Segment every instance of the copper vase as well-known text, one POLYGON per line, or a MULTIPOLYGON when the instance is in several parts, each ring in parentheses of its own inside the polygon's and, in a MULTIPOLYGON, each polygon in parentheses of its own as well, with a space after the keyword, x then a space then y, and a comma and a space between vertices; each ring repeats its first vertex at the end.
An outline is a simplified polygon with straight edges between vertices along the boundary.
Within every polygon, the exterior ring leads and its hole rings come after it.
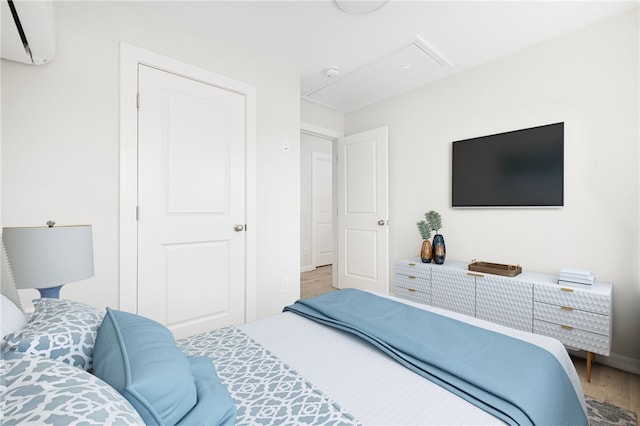
POLYGON ((432 249, 431 244, 429 240, 423 240, 420 253, 421 261, 424 263, 430 263, 432 259, 432 249))

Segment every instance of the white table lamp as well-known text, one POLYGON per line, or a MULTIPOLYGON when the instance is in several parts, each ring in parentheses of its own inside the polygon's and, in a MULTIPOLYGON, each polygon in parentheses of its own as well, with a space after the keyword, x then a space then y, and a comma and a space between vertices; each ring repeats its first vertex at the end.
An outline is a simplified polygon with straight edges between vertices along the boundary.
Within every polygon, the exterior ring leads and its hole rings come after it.
POLYGON ((85 279, 94 275, 94 268, 92 242, 92 225, 64 226, 53 227, 54 222, 49 221, 46 227, 15 227, 3 228, 2 237, 9 263, 17 288, 22 289, 33 288, 38 289, 43 298, 59 298, 60 289, 64 284, 85 279))

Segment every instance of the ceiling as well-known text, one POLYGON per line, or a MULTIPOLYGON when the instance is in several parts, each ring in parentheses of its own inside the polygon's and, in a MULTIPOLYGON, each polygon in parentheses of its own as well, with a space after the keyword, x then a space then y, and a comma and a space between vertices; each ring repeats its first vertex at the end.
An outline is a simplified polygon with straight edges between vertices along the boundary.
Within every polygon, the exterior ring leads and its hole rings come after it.
POLYGON ((348 14, 333 0, 263 1, 221 1, 200 3, 199 7, 208 7, 208 13, 183 15, 193 25, 202 25, 212 32, 294 66, 301 74, 301 97, 339 110, 347 112, 376 101, 502 56, 639 6, 637 1, 425 1, 374 0, 341 1, 343 6, 380 6, 369 14, 348 14), (331 67, 339 67, 339 75, 327 78, 325 70, 331 67))
POLYGON ((154 2, 154 11, 159 19, 166 19, 202 38, 211 37, 221 38, 292 67, 299 73, 302 97, 339 111, 348 112, 371 103, 491 60, 637 7, 640 0, 568 1, 461 1, 339 0, 343 7, 381 6, 369 14, 348 14, 333 0, 294 0, 284 1, 254 0, 202 1, 154 2), (339 75, 327 78, 325 70, 331 67, 339 67, 339 75))

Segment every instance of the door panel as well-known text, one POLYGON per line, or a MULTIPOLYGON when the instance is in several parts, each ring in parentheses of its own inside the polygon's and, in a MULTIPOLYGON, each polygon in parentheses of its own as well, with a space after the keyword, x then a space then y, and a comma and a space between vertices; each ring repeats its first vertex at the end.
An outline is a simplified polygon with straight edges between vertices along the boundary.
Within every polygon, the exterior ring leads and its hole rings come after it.
POLYGON ((344 170, 346 181, 344 188, 345 192, 345 214, 351 216, 361 214, 375 214, 377 211, 376 196, 377 188, 377 178, 376 173, 377 169, 376 146, 378 141, 374 138, 365 138, 367 139, 356 140, 344 146, 343 150, 345 166, 344 170))
POLYGON ((227 301, 229 296, 228 285, 229 279, 227 266, 229 259, 229 245, 225 242, 203 242, 188 244, 168 244, 164 246, 167 269, 167 290, 168 312, 167 323, 171 326, 186 321, 193 317, 216 316, 224 316, 228 310, 227 301), (184 291, 188 287, 190 292, 184 291), (196 298, 191 292, 195 292, 196 298))
POLYGON ((377 244, 377 230, 350 229, 345 231, 345 245, 347 249, 346 275, 350 277, 359 277, 363 279, 374 281, 378 279, 377 244))
POLYGON ((187 213, 185 214, 202 213, 224 214, 228 211, 227 198, 228 188, 226 184, 229 171, 226 157, 223 153, 227 152, 226 123, 233 120, 225 104, 209 100, 172 94, 168 100, 167 123, 166 153, 163 157, 166 161, 166 172, 168 213, 173 214, 187 213))
POLYGON ((168 326, 178 338, 226 325, 244 323, 245 271, 245 233, 234 231, 234 224, 245 224, 245 103, 243 95, 146 66, 139 65, 139 166, 138 189, 139 218, 138 227, 138 313, 168 326))
POLYGON ((388 264, 388 191, 387 128, 383 127, 338 139, 338 288, 351 287, 388 294, 389 289, 388 264))

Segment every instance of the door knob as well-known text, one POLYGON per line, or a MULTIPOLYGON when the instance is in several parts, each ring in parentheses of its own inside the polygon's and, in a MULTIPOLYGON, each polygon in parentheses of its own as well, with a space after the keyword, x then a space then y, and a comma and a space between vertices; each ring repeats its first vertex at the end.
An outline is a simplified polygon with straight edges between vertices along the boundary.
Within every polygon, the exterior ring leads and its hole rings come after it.
POLYGON ((377 222, 379 226, 383 226, 385 225, 385 221, 381 219, 382 220, 378 220, 378 222, 377 222))
POLYGON ((237 224, 234 226, 234 230, 237 232, 240 232, 244 230, 244 226, 241 224, 237 224))

